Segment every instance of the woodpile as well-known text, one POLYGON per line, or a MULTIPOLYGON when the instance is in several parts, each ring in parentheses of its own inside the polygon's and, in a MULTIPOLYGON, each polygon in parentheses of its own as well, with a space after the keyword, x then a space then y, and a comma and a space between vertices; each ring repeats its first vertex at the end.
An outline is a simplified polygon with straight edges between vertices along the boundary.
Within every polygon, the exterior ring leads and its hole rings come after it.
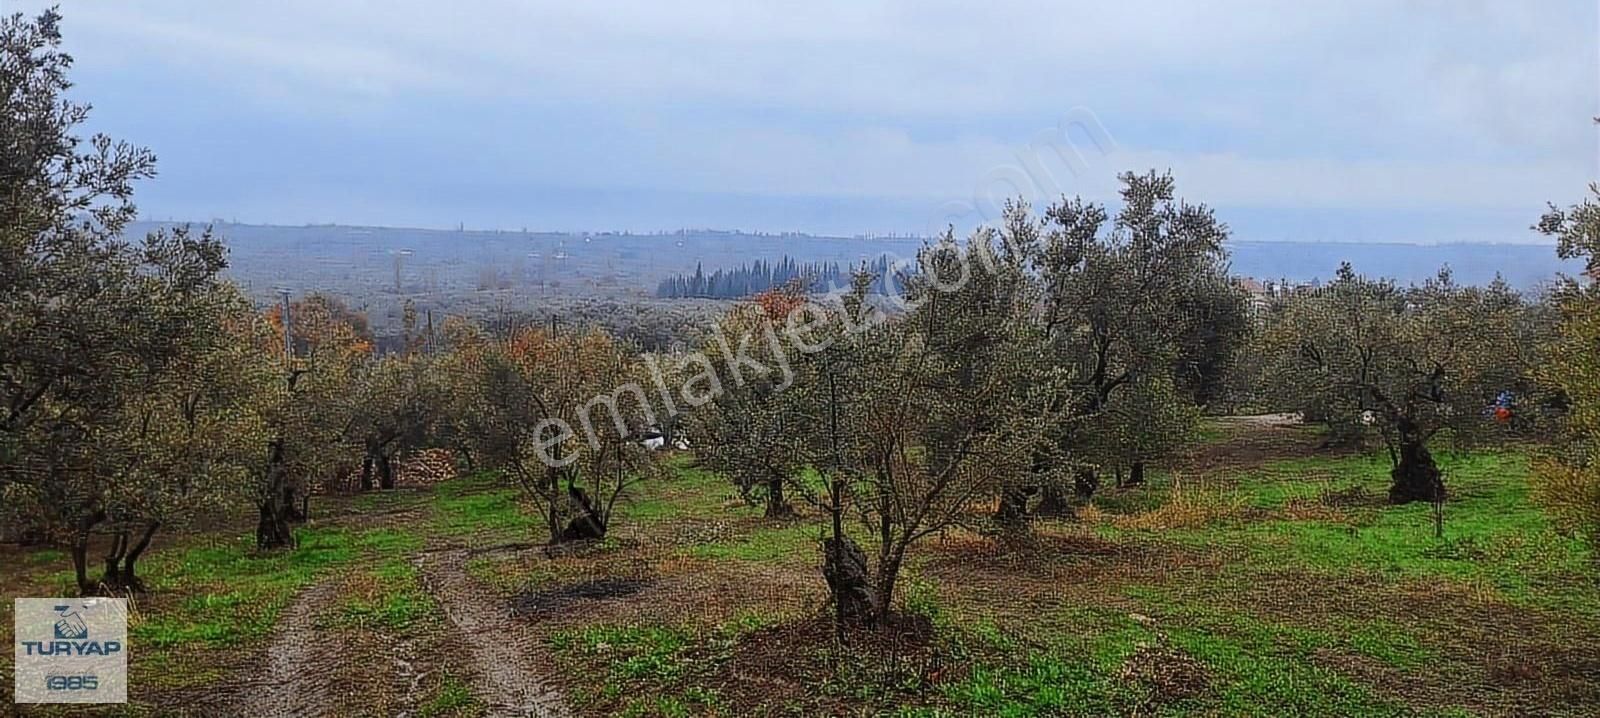
POLYGON ((455 478, 457 474, 454 452, 443 448, 433 448, 418 451, 397 461, 396 486, 426 486, 455 478))

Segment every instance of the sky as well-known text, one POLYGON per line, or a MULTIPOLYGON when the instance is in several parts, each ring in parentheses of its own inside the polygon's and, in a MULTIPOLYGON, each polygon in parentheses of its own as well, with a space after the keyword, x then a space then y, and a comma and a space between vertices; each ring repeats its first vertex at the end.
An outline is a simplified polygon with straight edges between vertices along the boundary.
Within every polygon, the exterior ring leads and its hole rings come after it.
MULTIPOLYGON (((64 1, 65 48, 76 58, 73 97, 95 106, 88 129, 147 145, 160 157, 159 176, 137 188, 146 218, 504 229, 652 231, 690 227, 841 234, 923 234, 995 220, 1007 196, 1042 206, 1066 194, 1114 201, 1119 171, 1171 170, 1183 197, 1212 206, 1241 240, 1542 242, 1529 228, 1549 201, 1577 202, 1600 173, 1600 142, 1591 118, 1600 113, 1600 16, 1595 0, 1353 0, 1335 3, 1283 1, 951 2, 591 2, 284 0, 269 2, 64 1)), ((5 11, 36 12, 50 3, 6 0, 5 11)))

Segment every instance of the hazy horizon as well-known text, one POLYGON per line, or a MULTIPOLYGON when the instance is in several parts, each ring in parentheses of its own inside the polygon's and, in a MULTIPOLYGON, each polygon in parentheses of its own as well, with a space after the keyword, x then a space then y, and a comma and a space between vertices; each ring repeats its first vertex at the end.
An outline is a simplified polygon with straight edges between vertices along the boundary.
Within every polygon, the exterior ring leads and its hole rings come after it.
MULTIPOLYGON (((1233 228, 1229 240, 1250 243, 1306 243, 1310 245, 1393 245, 1416 246, 1459 245, 1525 245, 1554 246, 1554 240, 1525 226, 1525 233, 1490 239, 1493 229, 1464 235, 1443 235, 1437 232, 1421 237, 1406 238, 1407 228, 1381 233, 1382 214, 1348 214, 1336 217, 1310 215, 1298 218, 1298 233, 1294 221, 1279 225, 1277 233, 1257 231, 1272 224, 1277 218, 1268 213, 1252 218, 1246 208, 1245 228, 1241 231, 1237 221, 1229 221, 1230 214, 1240 214, 1239 209, 1217 208, 1218 216, 1233 228), (1350 225, 1363 225, 1380 231, 1366 235, 1340 235, 1350 225)), ((873 232, 869 230, 814 230, 732 225, 660 225, 640 224, 627 227, 542 227, 538 225, 505 225, 501 227, 475 227, 465 222, 450 225, 400 224, 393 222, 353 222, 331 221, 303 222, 257 222, 235 217, 158 217, 142 212, 138 220, 141 224, 238 225, 242 227, 349 227, 353 229, 412 230, 422 232, 529 233, 533 235, 576 235, 618 233, 640 237, 686 232, 714 232, 777 237, 784 235, 803 235, 816 238, 873 238, 879 240, 926 240, 939 236, 933 232, 873 232)), ((1388 216, 1406 216, 1402 212, 1388 216)))

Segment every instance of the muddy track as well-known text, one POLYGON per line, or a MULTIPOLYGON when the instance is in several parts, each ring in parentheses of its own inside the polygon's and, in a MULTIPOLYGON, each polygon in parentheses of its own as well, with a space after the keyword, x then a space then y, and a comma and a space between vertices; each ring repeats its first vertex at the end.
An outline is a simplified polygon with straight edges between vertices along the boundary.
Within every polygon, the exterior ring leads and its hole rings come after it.
POLYGON ((543 652, 537 642, 526 634, 512 617, 511 607, 492 592, 474 583, 465 570, 466 550, 427 551, 415 558, 424 586, 439 604, 461 641, 466 644, 477 678, 474 692, 489 708, 489 715, 529 718, 564 718, 570 714, 558 692, 543 678, 546 669, 536 658, 543 652))
POLYGON ((277 630, 267 653, 267 670, 262 681, 247 688, 236 713, 242 715, 279 717, 323 715, 329 703, 337 673, 330 664, 336 653, 327 650, 315 625, 316 616, 337 597, 340 583, 336 578, 325 578, 297 595, 291 604, 280 615, 277 630))
POLYGON ((1179 455, 1171 468, 1191 474, 1223 474, 1254 469, 1280 459, 1339 454, 1339 450, 1330 450, 1322 447, 1323 439, 1300 422, 1297 414, 1267 414, 1261 415, 1216 417, 1213 422, 1222 435, 1218 440, 1198 443, 1179 455))

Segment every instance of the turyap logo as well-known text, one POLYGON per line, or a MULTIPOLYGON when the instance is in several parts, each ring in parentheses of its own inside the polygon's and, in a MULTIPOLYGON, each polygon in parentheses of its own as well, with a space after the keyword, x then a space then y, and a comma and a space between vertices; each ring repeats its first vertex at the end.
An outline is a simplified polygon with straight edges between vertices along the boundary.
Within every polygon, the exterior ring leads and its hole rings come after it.
POLYGON ((39 599, 17 598, 15 602, 15 694, 17 703, 126 703, 126 601, 122 599, 98 598, 74 599, 39 599))

